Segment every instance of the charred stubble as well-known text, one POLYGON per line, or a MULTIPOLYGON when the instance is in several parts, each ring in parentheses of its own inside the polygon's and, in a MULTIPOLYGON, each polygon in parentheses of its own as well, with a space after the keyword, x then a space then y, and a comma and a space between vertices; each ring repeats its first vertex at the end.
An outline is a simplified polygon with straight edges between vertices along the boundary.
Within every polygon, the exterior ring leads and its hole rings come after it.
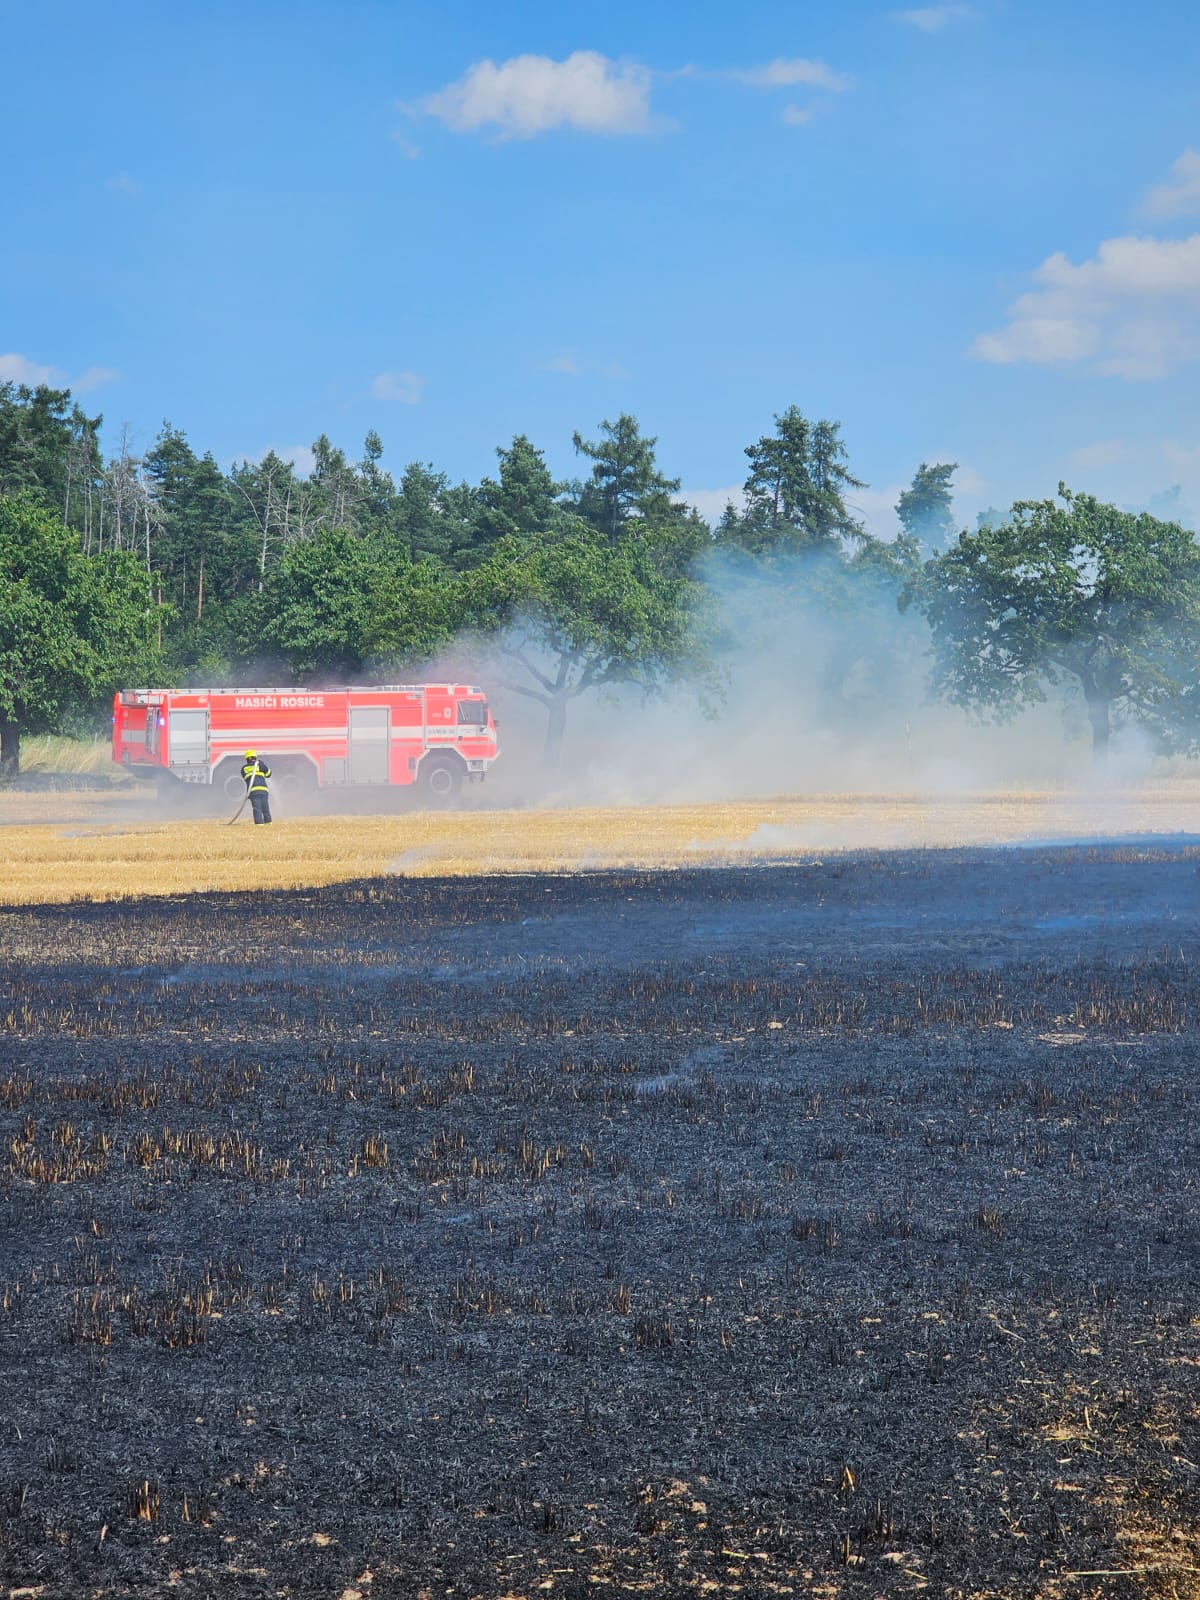
POLYGON ((856 856, 831 867, 354 884, 310 892, 26 910, 0 914, 0 1416, 0 1576, 47 1593, 396 1595, 718 1591, 1041 1595, 1194 1593, 1198 1488, 1195 1060, 1198 1006, 1194 866, 1170 850, 856 856))

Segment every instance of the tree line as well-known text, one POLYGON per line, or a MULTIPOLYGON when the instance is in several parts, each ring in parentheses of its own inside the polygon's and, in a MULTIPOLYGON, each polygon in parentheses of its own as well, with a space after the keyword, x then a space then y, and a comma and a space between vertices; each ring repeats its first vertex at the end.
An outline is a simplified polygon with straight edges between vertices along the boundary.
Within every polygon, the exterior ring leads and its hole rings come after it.
POLYGON ((0 772, 18 769, 20 736, 88 715, 121 683, 341 682, 419 673, 423 664, 457 651, 465 662, 485 650, 507 689, 545 707, 547 764, 558 762, 570 701, 594 689, 625 684, 650 694, 681 678, 719 700, 722 661, 767 613, 795 615, 798 627, 825 628, 855 642, 831 653, 831 674, 848 671, 847 650, 886 699, 904 611, 923 620, 924 669, 931 694, 995 718, 1067 689, 1081 697, 1100 753, 1116 720, 1139 720, 1165 748, 1195 743, 1200 574, 1194 537, 1181 526, 1069 493, 983 515, 974 530, 955 529, 952 463, 921 464, 896 505, 902 533, 890 542, 871 536, 853 502, 863 484, 851 471, 839 424, 787 408, 745 452, 748 467, 741 499, 710 526, 683 498, 633 415, 602 422, 593 439, 573 434, 580 475, 556 481, 541 450, 522 434, 497 451, 495 475, 458 483, 429 463, 411 462, 396 479, 382 466, 383 442, 372 430, 355 462, 322 434, 306 473, 274 453, 224 468, 168 423, 140 455, 125 435, 107 458, 100 445, 101 418, 83 411, 68 390, 0 384, 0 772), (731 576, 743 609, 728 604, 731 576))

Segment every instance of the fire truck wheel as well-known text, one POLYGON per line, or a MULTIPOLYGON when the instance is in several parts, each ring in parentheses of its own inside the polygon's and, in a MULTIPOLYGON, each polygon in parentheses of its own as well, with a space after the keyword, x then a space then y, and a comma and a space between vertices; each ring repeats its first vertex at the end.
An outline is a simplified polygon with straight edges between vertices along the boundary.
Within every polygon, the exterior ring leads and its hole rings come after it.
POLYGON ((219 785, 225 797, 231 800, 241 799, 247 793, 239 762, 223 762, 216 775, 214 782, 219 785))
POLYGON ((289 766, 277 771, 277 787, 281 796, 290 799, 294 799, 316 788, 315 776, 310 769, 304 766, 289 766))
POLYGON ((420 786, 426 797, 434 804, 449 805, 457 799, 461 791, 463 779, 461 762, 451 756, 428 757, 422 764, 420 770, 420 786))

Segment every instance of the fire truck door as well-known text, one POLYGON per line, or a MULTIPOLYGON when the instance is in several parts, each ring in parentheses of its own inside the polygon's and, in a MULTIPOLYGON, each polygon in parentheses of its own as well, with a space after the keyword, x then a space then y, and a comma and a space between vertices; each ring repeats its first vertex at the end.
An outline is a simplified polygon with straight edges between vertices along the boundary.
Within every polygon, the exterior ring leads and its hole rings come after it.
POLYGON ((168 756, 171 769, 207 768, 209 763, 209 714, 207 710, 170 710, 168 728, 168 756))
POLYGON ((390 735, 390 713, 386 705, 349 708, 349 780, 351 784, 386 784, 389 780, 390 735))

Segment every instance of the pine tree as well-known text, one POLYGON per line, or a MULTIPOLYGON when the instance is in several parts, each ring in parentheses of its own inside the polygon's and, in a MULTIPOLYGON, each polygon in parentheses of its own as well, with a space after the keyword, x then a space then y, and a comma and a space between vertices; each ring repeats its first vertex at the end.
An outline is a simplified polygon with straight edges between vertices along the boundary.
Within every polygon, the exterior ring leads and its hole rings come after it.
POLYGON ((515 436, 509 448, 497 448, 499 467, 498 481, 485 477, 479 487, 475 534, 475 552, 481 560, 491 545, 506 536, 531 537, 550 535, 563 521, 563 509, 557 501, 566 486, 555 481, 547 468, 543 454, 524 434, 515 436))
POLYGON ((923 462, 914 475, 911 486, 901 494, 896 510, 905 534, 915 541, 923 552, 936 551, 948 545, 955 533, 952 511, 951 479, 958 463, 941 463, 930 466, 923 462))
POLYGON ((842 539, 864 539, 866 531, 846 506, 845 491, 865 486, 846 467, 847 452, 840 437, 840 425, 825 420, 812 423, 793 405, 775 418, 776 431, 744 449, 752 467, 745 482, 746 510, 740 521, 742 545, 760 552, 836 548, 842 539))
POLYGON ((654 450, 658 439, 642 437, 636 417, 622 412, 615 423, 603 421, 599 427, 603 437, 598 441, 585 441, 577 431, 573 436, 574 450, 593 461, 590 480, 584 484, 577 499, 580 516, 615 545, 625 527, 633 521, 659 519, 670 510, 670 496, 679 489, 681 480, 665 478, 657 469, 654 450))

